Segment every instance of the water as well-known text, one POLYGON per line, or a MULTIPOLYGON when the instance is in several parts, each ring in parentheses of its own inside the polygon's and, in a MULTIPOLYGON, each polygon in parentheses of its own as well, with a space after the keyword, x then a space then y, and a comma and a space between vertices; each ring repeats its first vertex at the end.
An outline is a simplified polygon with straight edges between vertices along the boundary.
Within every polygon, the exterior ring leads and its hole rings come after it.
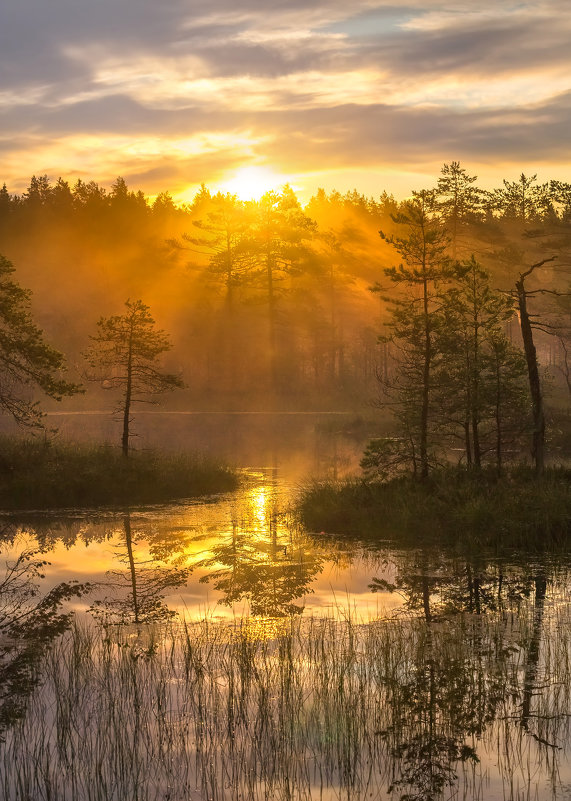
POLYGON ((307 421, 283 449, 266 439, 258 465, 244 469, 243 488, 232 494, 160 507, 4 517, 2 555, 13 567, 20 553, 38 548, 0 585, 0 655, 4 689, 0 704, 0 797, 12 801, 107 799, 366 799, 571 799, 570 731, 571 697, 570 561, 567 555, 467 554, 435 548, 402 548, 396 543, 346 542, 325 532, 305 532, 292 512, 299 480, 307 473, 337 475, 355 468, 361 444, 339 432, 314 435, 313 421, 307 421), (54 598, 38 611, 37 602, 54 588, 73 581, 91 584, 80 596, 54 598), (81 630, 62 634, 67 607, 74 608, 81 630), (9 633, 6 621, 27 609, 31 611, 9 633))

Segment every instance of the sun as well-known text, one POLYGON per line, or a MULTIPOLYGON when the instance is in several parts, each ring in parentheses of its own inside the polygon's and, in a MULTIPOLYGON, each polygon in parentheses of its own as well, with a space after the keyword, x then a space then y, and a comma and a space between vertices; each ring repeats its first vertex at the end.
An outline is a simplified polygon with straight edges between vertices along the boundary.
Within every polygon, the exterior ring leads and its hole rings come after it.
POLYGON ((239 169, 234 172, 231 178, 221 184, 221 188, 226 192, 237 195, 240 200, 259 200, 265 193, 282 185, 287 182, 284 177, 276 173, 271 168, 260 166, 248 166, 239 169))

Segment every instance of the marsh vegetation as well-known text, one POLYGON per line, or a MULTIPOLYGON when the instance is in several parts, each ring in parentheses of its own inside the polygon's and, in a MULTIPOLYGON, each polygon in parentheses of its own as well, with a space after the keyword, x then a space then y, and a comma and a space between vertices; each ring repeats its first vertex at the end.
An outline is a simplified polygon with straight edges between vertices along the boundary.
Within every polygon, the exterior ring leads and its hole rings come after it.
POLYGON ((127 460, 118 449, 108 445, 93 445, 2 437, 0 441, 0 509, 48 509, 81 507, 122 506, 130 504, 149 504, 227 491, 238 485, 238 474, 218 460, 197 454, 167 453, 153 450, 133 451, 127 460))
POLYGON ((361 478, 350 478, 343 481, 322 480, 308 484, 299 492, 298 507, 301 520, 310 530, 332 532, 357 539, 383 540, 394 539, 403 543, 447 543, 462 549, 486 547, 499 551, 520 548, 524 551, 547 550, 568 545, 571 534, 571 473, 565 468, 547 470, 539 483, 530 468, 521 467, 500 477, 492 470, 469 472, 463 469, 451 468, 434 471, 428 481, 419 483, 407 475, 385 481, 366 481, 361 478))
MULTIPOLYGON (((30 610, 28 629, 2 629, 2 672, 15 678, 1 700, 0 794, 11 801, 58 798, 67 801, 222 799, 434 799, 565 799, 571 772, 569 745, 571 709, 570 560, 563 548, 540 553, 467 547, 436 542, 309 534, 289 510, 295 492, 273 467, 244 474, 241 489, 216 498, 154 508, 4 517, 2 551, 11 565, 26 542, 36 549, 23 563, 16 606, 30 610), (48 588, 59 589, 52 604, 41 605, 48 588), (69 584, 70 575, 81 579, 81 586, 69 584)), ((340 471, 344 452, 340 440, 327 451, 340 471)), ((3 608, 11 596, 10 585, 3 583, 3 608)), ((315 453, 316 463, 325 464, 325 453, 315 453)))
POLYGON ((374 799, 503 798, 565 798, 571 700, 569 598, 559 579, 550 580, 548 596, 558 601, 544 612, 546 582, 537 575, 517 601, 508 596, 487 614, 449 614, 427 621, 422 615, 363 621, 349 609, 333 618, 242 619, 229 624, 213 621, 139 627, 77 626, 58 641, 41 666, 41 690, 32 695, 25 718, 3 735, 0 751, 3 796, 14 800, 58 798, 62 801, 148 799, 374 799))

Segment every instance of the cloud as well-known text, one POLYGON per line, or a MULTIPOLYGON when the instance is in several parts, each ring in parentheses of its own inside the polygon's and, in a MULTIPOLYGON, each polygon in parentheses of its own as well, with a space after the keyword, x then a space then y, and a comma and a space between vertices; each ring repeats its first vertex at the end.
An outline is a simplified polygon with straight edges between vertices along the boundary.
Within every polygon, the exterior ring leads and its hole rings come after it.
POLYGON ((403 6, 384 0, 317 0, 308 7, 306 0, 247 1, 213 0, 207 5, 197 0, 50 0, 11 0, 3 11, 0 54, 4 83, 0 98, 1 141, 5 179, 22 183, 22 171, 88 175, 97 179, 119 173, 150 181, 149 191, 166 178, 181 181, 189 165, 208 182, 244 160, 275 162, 283 172, 363 169, 372 165, 402 165, 404 170, 439 159, 463 158, 477 161, 568 162, 571 22, 565 0, 528 1, 414 0, 403 6))

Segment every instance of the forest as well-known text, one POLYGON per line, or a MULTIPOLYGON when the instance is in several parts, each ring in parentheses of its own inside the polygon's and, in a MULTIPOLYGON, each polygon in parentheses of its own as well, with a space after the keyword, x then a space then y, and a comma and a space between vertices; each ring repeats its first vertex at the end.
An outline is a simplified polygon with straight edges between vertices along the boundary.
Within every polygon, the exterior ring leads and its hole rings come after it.
POLYGON ((0 401, 3 421, 41 435, 33 438, 0 437, 0 501, 6 569, 0 581, 0 748, 0 793, 16 801, 32 799, 289 798, 339 797, 437 801, 463 787, 464 798, 508 797, 508 789, 546 787, 554 799, 562 786, 569 738, 569 458, 571 185, 523 175, 490 193, 457 162, 450 162, 430 187, 404 200, 320 191, 303 206, 289 185, 251 202, 202 188, 189 205, 177 206, 167 192, 151 200, 118 178, 111 188, 34 176, 23 195, 0 191, 0 401), (133 436, 147 402, 166 412, 147 423, 162 446, 154 452, 133 436), (57 407, 78 414, 81 442, 54 436, 57 407), (89 416, 95 416, 96 443, 86 443, 89 416), (210 445, 210 461, 191 446, 197 440, 210 445), (110 434, 97 412, 116 419, 110 434), (236 462, 216 461, 231 450, 236 462))
MULTIPOLYGON (((49 343, 66 356, 66 379, 89 390, 65 400, 65 409, 108 408, 114 378, 90 375, 86 358, 96 333, 97 322, 125 310, 125 302, 145 304, 167 338, 162 359, 177 391, 161 397, 163 408, 234 411, 335 410, 362 412, 377 421, 379 437, 372 440, 364 459, 365 470, 389 474, 404 470, 426 475, 433 460, 452 457, 469 465, 493 463, 500 472, 503 463, 532 449, 535 458, 547 414, 547 445, 553 459, 564 455, 568 428, 570 305, 571 185, 554 179, 542 184, 523 174, 491 191, 485 191, 458 161, 444 164, 433 185, 400 202, 384 191, 376 198, 319 190, 303 207, 290 185, 268 192, 256 201, 243 201, 233 194, 213 194, 203 185, 190 204, 176 205, 167 191, 150 199, 118 177, 109 190, 93 182, 34 177, 21 195, 0 189, 0 253, 14 266, 17 283, 31 291, 31 313, 49 343), (521 299, 529 325, 523 332, 521 299)), ((56 408, 48 398, 45 409, 56 408)))

